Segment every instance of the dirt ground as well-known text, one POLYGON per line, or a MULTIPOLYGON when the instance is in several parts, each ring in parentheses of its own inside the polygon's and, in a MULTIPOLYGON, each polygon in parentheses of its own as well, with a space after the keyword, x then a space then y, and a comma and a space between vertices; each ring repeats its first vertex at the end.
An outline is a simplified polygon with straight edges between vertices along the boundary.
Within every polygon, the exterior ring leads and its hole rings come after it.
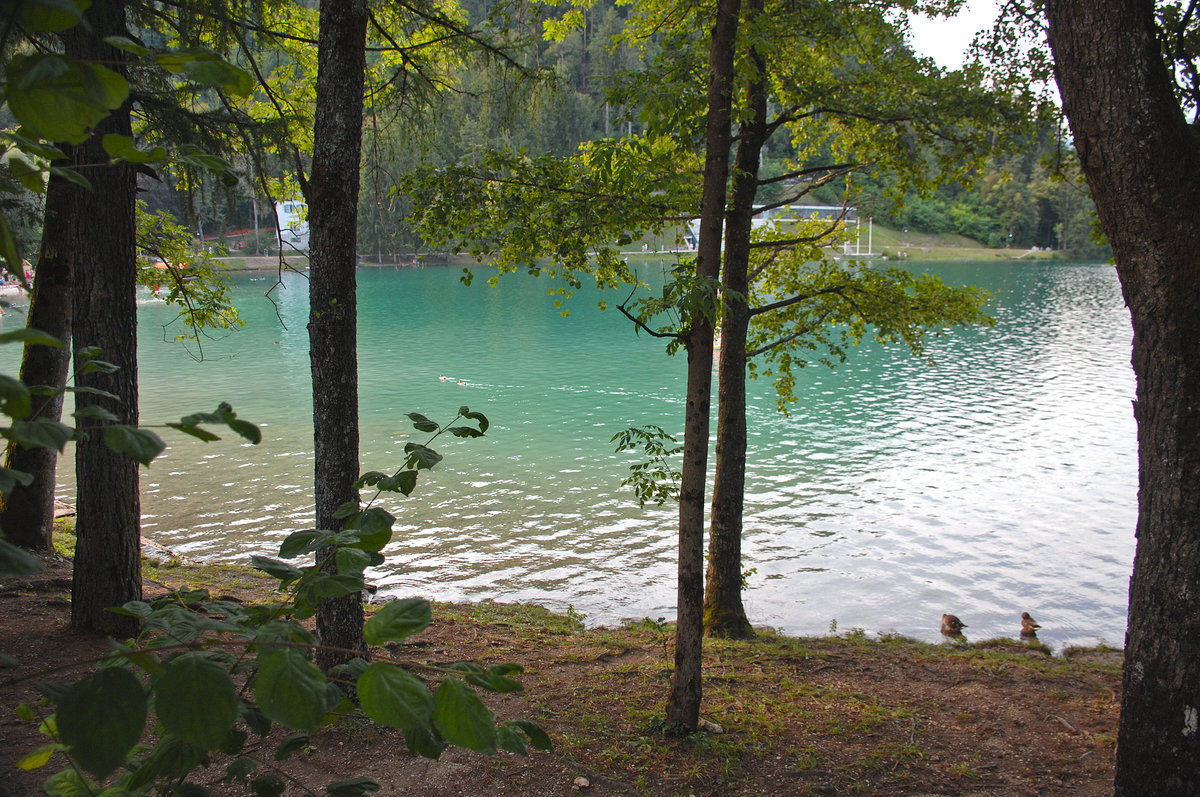
MULTIPOLYGON (((400 733, 351 718, 315 735, 301 751, 285 762, 274 762, 275 737, 260 740, 250 751, 263 770, 278 767, 289 784, 287 795, 324 794, 323 784, 361 774, 380 783, 380 795, 835 795, 1110 795, 1120 689, 1120 653, 1102 650, 1064 659, 1012 642, 955 647, 860 635, 794 640, 767 634, 752 642, 707 642, 704 717, 720 730, 671 739, 658 732, 671 671, 669 628, 650 621, 618 629, 584 629, 574 620, 529 607, 485 603, 468 606, 434 605, 434 625, 397 651, 378 655, 433 662, 475 660, 488 665, 508 660, 524 665, 524 694, 488 698, 498 717, 534 719, 551 735, 556 749, 524 758, 504 753, 490 758, 451 748, 436 762, 409 756, 400 733)), ((0 653, 19 662, 0 669, 0 797, 36 794, 36 784, 63 764, 55 759, 42 771, 21 772, 13 764, 46 740, 14 714, 17 703, 36 700, 34 679, 68 680, 74 663, 94 660, 106 651, 106 640, 68 629, 70 562, 52 558, 49 569, 26 581, 0 583, 0 653)), ((217 795, 248 795, 246 786, 222 783, 226 761, 216 760, 193 779, 217 795)), ((162 594, 162 585, 147 582, 147 594, 162 594)), ((189 582, 183 574, 171 587, 189 582)))

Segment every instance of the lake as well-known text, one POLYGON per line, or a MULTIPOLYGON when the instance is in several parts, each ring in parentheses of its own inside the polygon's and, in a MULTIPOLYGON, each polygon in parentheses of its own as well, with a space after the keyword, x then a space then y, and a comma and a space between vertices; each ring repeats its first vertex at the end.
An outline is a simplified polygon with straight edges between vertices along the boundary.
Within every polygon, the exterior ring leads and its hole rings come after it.
MULTIPOLYGON (((1123 643, 1136 514, 1137 473, 1130 324, 1112 266, 998 261, 921 265, 955 284, 976 284, 996 292, 993 329, 954 330, 927 346, 932 365, 893 348, 864 344, 835 372, 814 365, 798 373, 798 403, 787 418, 776 412, 770 383, 751 382, 744 567, 753 568, 745 598, 752 622, 800 635, 859 628, 936 640, 942 612, 960 615, 971 639, 1016 635, 1021 611, 1032 612, 1048 645, 1123 643)), ((385 503, 399 519, 386 565, 371 576, 384 593, 456 600, 531 601, 581 612, 591 624, 674 616, 675 507, 640 507, 621 482, 633 457, 615 454, 611 437, 630 425, 656 424, 679 434, 683 422, 684 361, 633 328, 617 311, 596 309, 597 291, 579 291, 562 318, 543 280, 523 275, 463 287, 458 268, 360 269, 360 377, 363 469, 390 470, 402 463, 404 442, 423 439, 404 416, 414 410, 446 423, 462 404, 486 414, 493 423, 485 438, 437 440, 445 461, 421 481, 413 497, 385 503)), ((243 331, 204 342, 204 361, 197 362, 162 324, 172 316, 148 292, 139 300, 141 418, 148 425, 227 402, 265 432, 259 447, 228 439, 208 445, 164 431, 171 448, 143 472, 143 534, 189 557, 243 562, 250 553, 272 554, 285 535, 313 523, 311 414, 305 277, 289 273, 267 299, 274 275, 237 275, 235 301, 247 324, 243 331)), ((68 472, 59 491, 70 502, 74 486, 68 472)), ((21 322, 11 310, 3 326, 21 322)))

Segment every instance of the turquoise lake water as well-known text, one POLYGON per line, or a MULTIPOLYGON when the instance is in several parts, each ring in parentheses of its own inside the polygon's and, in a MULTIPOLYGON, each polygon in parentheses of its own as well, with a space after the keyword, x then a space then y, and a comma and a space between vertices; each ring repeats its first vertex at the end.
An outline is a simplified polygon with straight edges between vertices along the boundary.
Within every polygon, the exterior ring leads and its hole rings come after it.
MULTIPOLYGON (((995 289, 995 328, 952 331, 927 347, 935 365, 865 344, 836 372, 813 366, 800 373, 792 416, 776 414, 770 384, 752 381, 744 567, 755 568, 745 598, 752 622, 803 635, 858 627, 936 640, 942 612, 959 614, 971 639, 1016 635, 1022 610, 1034 614, 1049 645, 1122 643, 1136 518, 1136 431, 1131 411, 1130 325, 1111 266, 1006 262, 929 265, 949 282, 995 289)), ((421 439, 403 415, 414 410, 446 422, 463 403, 488 415, 493 426, 482 440, 438 440, 445 460, 410 498, 388 504, 399 520, 386 565, 372 576, 383 592, 445 599, 535 601, 561 610, 571 605, 594 623, 674 616, 675 507, 641 509, 621 484, 632 458, 614 453, 611 436, 630 425, 656 424, 678 434, 683 422, 684 361, 664 355, 662 343, 639 335, 617 311, 599 312, 594 291, 578 292, 565 319, 555 309, 545 281, 522 275, 463 287, 458 268, 360 269, 360 362, 363 469, 389 470, 401 462, 404 442, 421 439)), ((229 401, 242 417, 263 425, 264 442, 256 447, 229 440, 208 444, 166 435, 171 448, 143 474, 143 533, 189 557, 243 562, 250 553, 271 554, 285 535, 313 523, 311 418, 305 277, 289 273, 267 300, 274 275, 238 275, 235 301, 247 323, 243 331, 204 344, 205 361, 197 362, 160 326, 171 316, 147 293, 140 304, 141 417, 147 425, 229 401)), ((68 472, 59 491, 70 502, 74 486, 68 472)))

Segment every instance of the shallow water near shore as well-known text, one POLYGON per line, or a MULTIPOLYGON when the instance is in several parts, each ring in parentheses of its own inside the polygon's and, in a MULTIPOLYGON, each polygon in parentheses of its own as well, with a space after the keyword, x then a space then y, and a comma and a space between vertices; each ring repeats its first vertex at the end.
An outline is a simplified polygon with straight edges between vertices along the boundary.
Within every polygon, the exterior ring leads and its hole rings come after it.
MULTIPOLYGON (((1111 266, 1001 261, 920 265, 952 282, 996 290, 993 329, 953 330, 927 346, 934 365, 867 343, 834 373, 815 365, 798 373, 798 403, 787 418, 777 413, 771 384, 752 381, 744 567, 753 568, 745 598, 752 622, 803 635, 858 627, 936 640, 943 611, 961 616, 969 639, 1017 635, 1021 610, 1035 615, 1047 645, 1122 643, 1136 518, 1136 453, 1129 322, 1111 266)), ((665 356, 661 342, 639 335, 617 311, 599 312, 594 291, 578 291, 565 319, 554 309, 548 282, 524 276, 463 287, 458 268, 359 270, 361 450, 363 470, 398 467, 405 441, 422 440, 403 415, 416 410, 445 423, 462 404, 487 414, 493 425, 482 440, 438 439, 445 461, 420 483, 414 497, 386 503, 399 520, 386 565, 372 576, 383 592, 455 600, 533 601, 561 610, 570 606, 595 623, 674 616, 675 507, 640 509, 622 482, 632 457, 615 453, 609 438, 628 426, 653 424, 681 432, 685 360, 665 356)), ((274 276, 238 274, 235 299, 247 327, 220 340, 204 341, 204 362, 195 362, 162 326, 171 314, 145 293, 139 307, 141 415, 147 425, 229 401, 242 417, 263 425, 264 441, 256 448, 231 439, 209 444, 164 434, 171 448, 143 473, 143 534, 189 557, 243 562, 250 553, 271 554, 288 532, 311 526, 312 458, 306 280, 291 273, 266 300, 274 276)), ((68 471, 59 491, 68 502, 74 486, 68 471)))

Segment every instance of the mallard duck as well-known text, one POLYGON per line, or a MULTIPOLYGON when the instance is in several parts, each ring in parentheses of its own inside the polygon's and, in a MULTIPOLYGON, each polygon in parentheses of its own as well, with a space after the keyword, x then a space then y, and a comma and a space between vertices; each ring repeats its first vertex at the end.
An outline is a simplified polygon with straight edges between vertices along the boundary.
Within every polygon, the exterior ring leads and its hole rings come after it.
POLYGON ((968 627, 961 620, 954 615, 950 614, 943 614, 942 619, 941 633, 948 635, 961 635, 962 629, 968 627))
POLYGON ((1021 619, 1021 628, 1020 635, 1027 637, 1036 636, 1036 631, 1042 627, 1032 618, 1028 612, 1022 612, 1021 619))

